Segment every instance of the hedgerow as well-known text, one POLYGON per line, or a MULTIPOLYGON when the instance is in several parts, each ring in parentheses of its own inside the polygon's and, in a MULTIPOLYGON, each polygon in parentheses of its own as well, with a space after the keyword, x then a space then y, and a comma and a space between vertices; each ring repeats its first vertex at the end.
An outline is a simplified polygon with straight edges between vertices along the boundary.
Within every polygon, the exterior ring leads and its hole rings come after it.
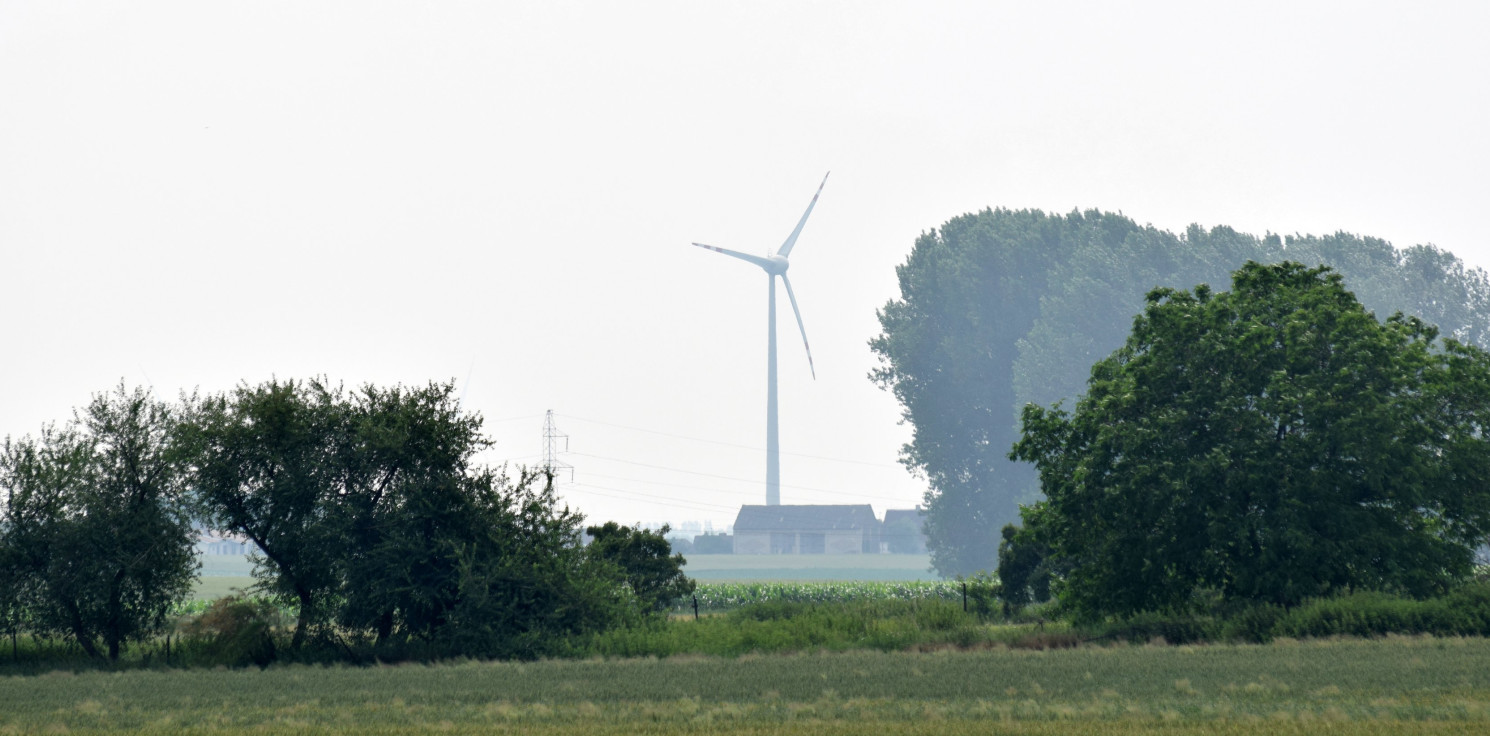
POLYGON ((1477 581, 1462 586, 1441 597, 1420 600, 1378 592, 1365 591, 1309 601, 1292 608, 1260 603, 1225 613, 1211 612, 1141 613, 1081 628, 1092 639, 1109 640, 1146 641, 1158 638, 1173 644, 1201 641, 1236 641, 1264 643, 1280 637, 1319 638, 1339 636, 1370 637, 1394 634, 1448 636, 1490 636, 1490 582, 1477 581))

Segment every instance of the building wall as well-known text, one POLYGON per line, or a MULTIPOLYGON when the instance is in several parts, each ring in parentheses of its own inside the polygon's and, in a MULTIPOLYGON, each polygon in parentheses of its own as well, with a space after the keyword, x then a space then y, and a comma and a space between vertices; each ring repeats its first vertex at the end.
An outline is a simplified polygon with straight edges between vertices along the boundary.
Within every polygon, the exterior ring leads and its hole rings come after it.
POLYGON ((821 532, 801 531, 774 532, 766 531, 743 531, 736 529, 733 548, 735 554, 798 554, 816 547, 816 540, 809 540, 804 549, 803 538, 809 534, 821 539, 823 554, 858 554, 863 552, 864 531, 860 530, 845 530, 821 532))
POLYGON ((859 554, 863 552, 863 540, 864 534, 862 530, 853 530, 849 531, 826 532, 826 554, 859 554))
POLYGON ((734 554, 770 554, 770 532, 742 532, 737 530, 734 536, 733 544, 734 554))

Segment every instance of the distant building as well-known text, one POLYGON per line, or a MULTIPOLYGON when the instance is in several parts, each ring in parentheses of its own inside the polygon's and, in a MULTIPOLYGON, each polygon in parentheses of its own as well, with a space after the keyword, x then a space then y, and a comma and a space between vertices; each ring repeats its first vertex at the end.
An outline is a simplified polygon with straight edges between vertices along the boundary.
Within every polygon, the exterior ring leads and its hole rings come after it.
POLYGON ((878 551, 880 523, 870 505, 744 505, 734 521, 734 554, 853 554, 878 551))
POLYGON ((927 539, 925 531, 925 509, 915 509, 891 509, 886 511, 880 538, 885 551, 892 553, 917 554, 927 552, 927 539))
POLYGON ((213 555, 244 555, 256 550, 256 546, 250 543, 246 538, 236 535, 200 531, 196 547, 198 554, 213 555))
POLYGON ((732 536, 727 533, 712 533, 693 536, 693 553, 698 554, 733 554, 732 536))

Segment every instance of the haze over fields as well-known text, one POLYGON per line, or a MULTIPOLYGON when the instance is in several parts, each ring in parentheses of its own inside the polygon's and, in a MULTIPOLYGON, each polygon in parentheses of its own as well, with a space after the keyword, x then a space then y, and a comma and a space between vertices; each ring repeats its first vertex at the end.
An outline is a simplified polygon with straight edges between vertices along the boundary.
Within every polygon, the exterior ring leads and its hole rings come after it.
POLYGON ((456 380, 497 443, 489 460, 538 461, 544 410, 553 409, 570 442, 563 496, 597 520, 730 522, 738 505, 763 499, 765 280, 760 272, 689 246, 693 240, 763 255, 785 239, 826 170, 833 172, 793 254, 791 274, 818 370, 813 381, 789 315, 779 317, 783 503, 871 502, 877 511, 916 504, 924 487, 895 462, 908 433, 893 398, 868 382, 876 309, 898 294, 894 271, 921 232, 983 207, 1112 210, 1168 230, 1225 224, 1253 234, 1356 232, 1405 246, 1432 242, 1479 268, 1490 265, 1482 212, 1490 196, 1489 7, 1476 4, 1251 3, 1223 11, 1182 3, 1106 4, 698 3, 302 4, 2 2, 0 8, 0 302, 9 333, 0 373, 0 436, 32 433, 120 381, 153 385, 160 395, 319 373, 354 384, 456 380))

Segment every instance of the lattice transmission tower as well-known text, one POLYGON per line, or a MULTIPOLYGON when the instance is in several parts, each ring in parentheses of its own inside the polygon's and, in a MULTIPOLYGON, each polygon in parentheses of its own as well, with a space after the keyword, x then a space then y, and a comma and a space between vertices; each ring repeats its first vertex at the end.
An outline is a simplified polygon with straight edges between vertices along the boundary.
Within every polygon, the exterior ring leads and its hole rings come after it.
POLYGON ((551 480, 557 478, 558 474, 566 470, 570 473, 573 482, 573 466, 557 458, 558 453, 568 451, 568 435, 559 431, 554 420, 554 413, 551 409, 547 411, 543 431, 543 469, 551 480), (558 449, 562 440, 563 449, 558 449))

